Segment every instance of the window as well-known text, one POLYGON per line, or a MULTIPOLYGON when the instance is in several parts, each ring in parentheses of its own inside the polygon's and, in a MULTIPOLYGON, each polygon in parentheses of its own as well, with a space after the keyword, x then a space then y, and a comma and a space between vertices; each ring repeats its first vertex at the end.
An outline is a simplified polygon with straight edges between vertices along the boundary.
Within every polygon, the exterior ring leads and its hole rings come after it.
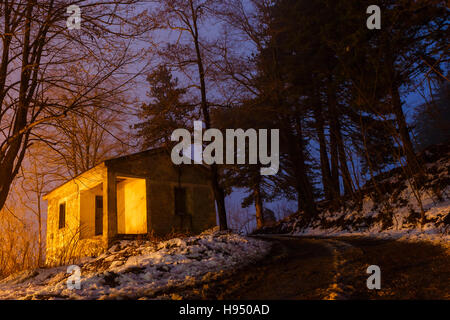
POLYGON ((185 215, 187 214, 186 205, 186 188, 175 187, 175 214, 178 215, 185 215))
POLYGON ((59 229, 61 229, 65 227, 65 223, 66 209, 66 203, 61 203, 59 206, 59 229))
POLYGON ((101 196, 96 196, 95 199, 95 235, 102 235, 103 231, 103 197, 101 196))

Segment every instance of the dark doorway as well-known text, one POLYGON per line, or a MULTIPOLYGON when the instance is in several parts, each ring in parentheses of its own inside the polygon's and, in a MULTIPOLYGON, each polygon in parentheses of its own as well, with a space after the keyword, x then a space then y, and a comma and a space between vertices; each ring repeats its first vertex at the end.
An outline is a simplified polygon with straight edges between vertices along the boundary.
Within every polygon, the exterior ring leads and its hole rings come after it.
POLYGON ((103 231, 103 196, 96 196, 95 199, 95 235, 102 235, 103 231))
POLYGON ((186 189, 184 188, 179 187, 175 187, 175 214, 178 215, 182 216, 187 214, 186 209, 186 189))
POLYGON ((175 187, 174 191, 175 197, 174 195, 175 201, 175 215, 179 221, 179 231, 186 232, 190 232, 192 228, 192 217, 187 211, 187 205, 186 188, 179 187, 175 187))

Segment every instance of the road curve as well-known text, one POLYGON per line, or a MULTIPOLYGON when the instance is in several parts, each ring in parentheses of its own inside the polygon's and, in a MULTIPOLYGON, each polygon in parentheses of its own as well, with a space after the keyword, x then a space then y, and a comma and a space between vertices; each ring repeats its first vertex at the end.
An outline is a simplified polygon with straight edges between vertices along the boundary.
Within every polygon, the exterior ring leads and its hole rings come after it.
POLYGON ((264 260, 247 266, 228 276, 183 293, 182 297, 186 299, 225 299, 254 300, 265 299, 269 300, 288 299, 440 299, 450 300, 450 256, 448 251, 442 247, 423 242, 415 243, 391 240, 379 240, 357 237, 319 238, 312 237, 268 236, 257 237, 273 244, 271 252, 264 260), (378 265, 381 270, 381 290, 368 289, 366 283, 369 276, 366 272, 369 265, 378 265))

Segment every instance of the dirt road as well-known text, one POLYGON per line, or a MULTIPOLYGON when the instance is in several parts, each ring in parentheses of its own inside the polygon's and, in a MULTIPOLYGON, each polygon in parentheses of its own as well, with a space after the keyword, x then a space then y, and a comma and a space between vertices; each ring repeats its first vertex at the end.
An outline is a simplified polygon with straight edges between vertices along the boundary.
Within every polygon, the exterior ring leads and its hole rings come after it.
POLYGON ((205 285, 192 291, 181 294, 186 299, 290 299, 450 299, 450 255, 444 248, 426 243, 412 243, 390 240, 377 240, 353 237, 343 238, 300 238, 285 236, 268 236, 261 238, 274 244, 271 254, 264 260, 241 269, 233 275, 205 285), (368 265, 378 265, 381 270, 381 290, 368 290, 366 283, 369 276, 366 272, 368 265))

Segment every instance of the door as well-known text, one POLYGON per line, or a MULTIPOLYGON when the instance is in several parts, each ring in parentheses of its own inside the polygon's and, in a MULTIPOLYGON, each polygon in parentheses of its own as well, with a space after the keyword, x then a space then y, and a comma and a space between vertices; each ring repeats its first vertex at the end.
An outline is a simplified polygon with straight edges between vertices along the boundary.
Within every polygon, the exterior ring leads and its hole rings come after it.
POLYGON ((192 217, 187 211, 187 207, 186 188, 179 187, 175 187, 174 191, 175 197, 175 216, 178 217, 179 221, 179 225, 180 231, 186 231, 190 232, 192 228, 192 217))
POLYGON ((103 196, 96 196, 95 199, 95 235, 102 235, 103 231, 103 196))

